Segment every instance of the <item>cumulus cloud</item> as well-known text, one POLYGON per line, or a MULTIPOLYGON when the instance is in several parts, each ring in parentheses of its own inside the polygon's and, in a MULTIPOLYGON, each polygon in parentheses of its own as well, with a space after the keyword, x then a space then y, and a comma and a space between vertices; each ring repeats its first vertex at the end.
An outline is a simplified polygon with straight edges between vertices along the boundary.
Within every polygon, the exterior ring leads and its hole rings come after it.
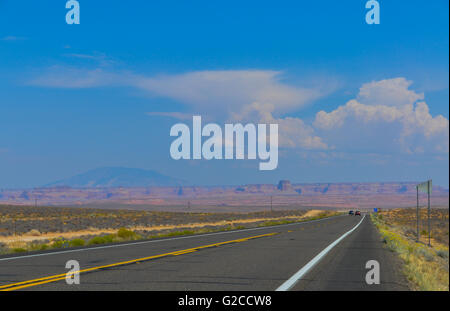
POLYGON ((360 103, 367 105, 399 106, 403 106, 408 104, 412 104, 417 101, 424 99, 424 93, 417 93, 412 90, 409 90, 409 86, 413 83, 402 77, 398 78, 388 79, 363 84, 359 92, 357 99, 360 103))
POLYGON ((449 153, 449 120, 440 115, 434 117, 430 114, 428 105, 422 101, 424 96, 408 89, 412 82, 402 78, 386 80, 364 84, 357 98, 352 100, 330 112, 321 111, 317 113, 313 124, 316 129, 320 130, 323 137, 331 137, 337 145, 349 147, 349 144, 362 144, 361 148, 366 148, 370 145, 379 150, 386 150, 399 148, 403 151, 409 153, 441 152, 449 153))
MULTIPOLYGON (((235 70, 233 71, 204 71, 151 78, 138 79, 138 86, 154 94, 175 99, 188 105, 192 111, 197 111, 206 116, 233 122, 248 122, 273 124, 277 123, 279 127, 279 147, 325 150, 329 147, 314 133, 314 129, 299 118, 276 118, 275 115, 301 108, 324 94, 318 89, 310 89, 290 86, 280 82, 281 73, 276 71, 248 70, 235 70)), ((185 114, 180 116, 173 113, 164 113, 165 116, 183 118, 185 114)))
POLYGON ((237 121, 247 121, 271 124, 278 124, 279 128, 279 146, 289 148, 299 148, 309 150, 324 150, 329 149, 328 145, 322 141, 322 140, 319 136, 315 135, 315 130, 301 119, 292 117, 277 118, 273 116, 272 112, 274 109, 273 105, 254 102, 243 109, 240 114, 234 116, 237 121))
POLYGON ((344 105, 328 113, 324 111, 319 111, 316 115, 314 126, 320 129, 330 130, 341 127, 342 127, 348 119, 355 119, 367 124, 371 122, 392 122, 399 119, 404 114, 405 110, 409 110, 409 106, 405 109, 380 105, 375 105, 371 106, 362 104, 356 100, 350 100, 344 105))
POLYGON ((280 141, 280 146, 283 147, 296 148, 300 148, 308 150, 325 150, 330 148, 322 139, 322 138, 316 135, 314 129, 299 118, 287 117, 285 118, 272 119, 271 123, 276 123, 279 125, 280 141))
POLYGON ((104 86, 125 86, 140 89, 152 96, 170 98, 186 106, 186 113, 168 112, 150 112, 149 115, 171 117, 187 121, 194 114, 201 114, 206 120, 217 121, 268 123, 279 123, 280 146, 288 148, 296 148, 308 150, 352 150, 360 152, 399 151, 411 153, 423 153, 428 152, 449 153, 449 120, 441 115, 432 116, 427 105, 424 101, 424 94, 410 89, 412 82, 402 77, 371 82, 363 84, 355 98, 329 112, 318 111, 311 125, 299 118, 286 116, 289 112, 296 111, 333 91, 333 85, 324 85, 308 88, 290 85, 282 81, 283 73, 279 71, 263 70, 234 70, 198 71, 169 75, 147 76, 129 72, 113 72, 103 67, 90 70, 54 66, 30 82, 30 84, 49 87, 72 88, 84 88, 104 86))
POLYGON ((172 118, 180 120, 192 120, 193 114, 191 113, 173 112, 147 112, 147 115, 152 116, 159 116, 172 118))

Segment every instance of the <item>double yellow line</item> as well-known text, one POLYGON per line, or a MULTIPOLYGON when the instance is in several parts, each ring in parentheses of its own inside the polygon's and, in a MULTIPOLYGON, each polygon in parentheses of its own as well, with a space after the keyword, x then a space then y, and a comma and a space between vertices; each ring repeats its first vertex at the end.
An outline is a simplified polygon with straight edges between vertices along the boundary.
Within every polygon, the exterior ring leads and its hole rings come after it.
POLYGON ((77 271, 44 277, 0 286, 0 291, 11 291, 25 288, 44 284, 58 281, 63 280, 72 275, 77 273, 81 273, 88 272, 125 265, 132 264, 159 258, 170 256, 176 256, 191 253, 202 249, 221 246, 232 243, 237 243, 247 241, 253 239, 264 237, 272 236, 278 234, 277 232, 254 236, 233 240, 200 246, 168 253, 165 253, 126 261, 100 266, 90 268, 77 271))

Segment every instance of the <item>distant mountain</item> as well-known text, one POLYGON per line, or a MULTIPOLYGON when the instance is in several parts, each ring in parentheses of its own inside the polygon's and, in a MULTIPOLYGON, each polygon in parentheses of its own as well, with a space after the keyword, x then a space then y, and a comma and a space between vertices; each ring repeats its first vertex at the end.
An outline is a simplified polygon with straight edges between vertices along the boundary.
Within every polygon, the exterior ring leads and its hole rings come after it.
POLYGON ((188 184, 185 181, 170 177, 151 170, 147 170, 134 168, 112 167, 103 167, 88 171, 84 173, 65 179, 61 180, 45 185, 44 187, 66 186, 75 188, 110 187, 138 187, 161 186, 179 186, 188 184))

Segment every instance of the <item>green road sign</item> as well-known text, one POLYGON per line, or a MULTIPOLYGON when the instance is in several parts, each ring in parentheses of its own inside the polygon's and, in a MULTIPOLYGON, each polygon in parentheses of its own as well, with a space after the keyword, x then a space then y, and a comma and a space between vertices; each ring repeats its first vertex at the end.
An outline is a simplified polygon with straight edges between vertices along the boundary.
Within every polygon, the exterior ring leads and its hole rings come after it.
POLYGON ((427 181, 422 183, 418 185, 417 186, 418 190, 425 193, 428 193, 428 190, 430 195, 432 191, 432 181, 430 180, 427 181), (429 183, 429 188, 428 186, 429 183))

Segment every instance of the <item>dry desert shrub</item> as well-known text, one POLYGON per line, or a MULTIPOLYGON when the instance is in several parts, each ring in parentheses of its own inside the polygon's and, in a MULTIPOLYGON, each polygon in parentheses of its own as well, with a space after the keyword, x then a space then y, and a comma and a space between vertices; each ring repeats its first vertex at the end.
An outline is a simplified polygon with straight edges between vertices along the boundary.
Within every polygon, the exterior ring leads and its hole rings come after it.
POLYGON ((383 241, 390 250, 396 253, 402 259, 404 266, 403 272, 411 283, 413 289, 427 291, 449 291, 448 248, 442 245, 434 245, 434 247, 429 247, 421 243, 416 242, 414 238, 408 237, 401 228, 385 221, 386 217, 379 217, 382 215, 371 214, 371 219, 378 229, 382 237, 383 241))
POLYGON ((37 229, 34 229, 30 230, 27 234, 27 235, 32 236, 40 236, 41 234, 37 229))

